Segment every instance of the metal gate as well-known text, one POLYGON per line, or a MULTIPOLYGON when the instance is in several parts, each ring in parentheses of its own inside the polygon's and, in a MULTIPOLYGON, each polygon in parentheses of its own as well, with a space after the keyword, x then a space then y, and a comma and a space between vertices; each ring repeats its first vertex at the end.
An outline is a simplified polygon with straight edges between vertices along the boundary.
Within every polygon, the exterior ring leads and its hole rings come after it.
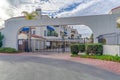
POLYGON ((59 52, 57 53, 64 52, 70 52, 70 45, 73 44, 85 43, 85 39, 81 38, 79 39, 55 39, 43 40, 45 41, 36 39, 31 39, 30 41, 26 39, 19 39, 18 42, 18 48, 20 51, 27 52, 59 52))

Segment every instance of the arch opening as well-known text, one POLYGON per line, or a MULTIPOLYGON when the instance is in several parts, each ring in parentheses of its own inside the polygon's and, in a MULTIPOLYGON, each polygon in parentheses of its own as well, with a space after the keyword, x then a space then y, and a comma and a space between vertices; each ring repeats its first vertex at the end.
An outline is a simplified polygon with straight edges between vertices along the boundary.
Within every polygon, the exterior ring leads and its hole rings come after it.
POLYGON ((81 39, 82 38, 85 40, 84 43, 93 43, 94 41, 94 34, 92 30, 89 26, 85 25, 69 25, 69 27, 70 27, 77 30, 78 34, 79 34, 81 39))
MULTIPOLYGON (((95 41, 95 38, 99 36, 100 35, 109 33, 113 33, 116 32, 116 24, 115 22, 116 18, 120 16, 119 14, 115 14, 117 15, 103 15, 87 16, 80 16, 76 17, 62 18, 49 18, 45 16, 41 16, 43 17, 39 19, 39 18, 35 20, 26 20, 22 17, 18 17, 7 20, 6 20, 5 24, 5 28, 3 32, 4 36, 5 34, 4 47, 11 47, 17 49, 18 49, 17 46, 17 39, 16 41, 17 37, 16 35, 18 28, 19 30, 20 26, 33 26, 37 25, 39 28, 39 25, 46 25, 44 26, 51 25, 49 26, 53 25, 52 26, 58 25, 61 26, 62 24, 62 26, 66 25, 64 26, 69 25, 78 25, 85 24, 89 26, 90 26, 90 27, 92 30, 94 35, 94 42, 98 43, 97 42, 97 38, 95 41), (11 33, 8 33, 8 31, 11 31, 11 33), (9 35, 12 34, 13 34, 13 36, 9 35), (11 38, 8 37, 12 36, 11 37, 11 38)), ((66 38, 70 38, 70 39, 74 38, 74 35, 71 36, 66 38)), ((50 35, 53 34, 53 31, 49 31, 50 35)), ((57 31, 62 35, 63 35, 62 33, 64 32, 61 32, 57 31)), ((50 44, 52 43, 48 43, 48 45, 50 44)))
POLYGON ((31 26, 26 26, 28 27, 25 26, 23 27, 22 27, 18 30, 17 39, 18 45, 17 43, 18 47, 18 50, 24 52, 29 52, 34 51, 40 49, 44 49, 44 44, 46 43, 44 43, 46 39, 45 38, 40 35, 42 35, 41 32, 41 27, 31 26))
POLYGON ((93 41, 93 36, 91 37, 92 33, 93 33, 91 29, 88 26, 84 25, 44 25, 42 26, 28 26, 20 27, 20 30, 19 28, 17 36, 18 40, 18 50, 25 52, 38 51, 57 51, 59 52, 64 51, 67 50, 65 51, 70 51, 70 46, 71 44, 80 43, 87 43, 94 42, 89 38, 92 38, 93 41), (64 50, 62 49, 64 48, 64 50))

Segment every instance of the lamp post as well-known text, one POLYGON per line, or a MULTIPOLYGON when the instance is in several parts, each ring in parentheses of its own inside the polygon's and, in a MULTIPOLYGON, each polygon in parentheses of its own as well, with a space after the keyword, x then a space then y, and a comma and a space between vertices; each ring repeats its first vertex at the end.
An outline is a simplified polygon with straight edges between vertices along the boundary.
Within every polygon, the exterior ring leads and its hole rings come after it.
POLYGON ((64 54, 65 50, 65 26, 63 26, 63 30, 62 39, 63 42, 62 47, 62 51, 64 54))
POLYGON ((28 51, 31 52, 32 51, 31 46, 31 27, 29 27, 28 40, 28 51))

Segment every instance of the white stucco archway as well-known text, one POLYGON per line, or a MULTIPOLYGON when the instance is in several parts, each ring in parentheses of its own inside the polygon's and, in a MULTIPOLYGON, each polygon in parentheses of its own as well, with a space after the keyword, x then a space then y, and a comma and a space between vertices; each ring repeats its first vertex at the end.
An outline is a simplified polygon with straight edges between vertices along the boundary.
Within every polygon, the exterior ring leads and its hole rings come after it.
MULTIPOLYGON (((102 15, 86 16, 71 17, 63 18, 50 18, 46 16, 42 16, 42 17, 35 20, 25 20, 25 18, 24 17, 12 18, 5 21, 5 28, 3 32, 4 38, 4 47, 11 47, 17 49, 17 37, 18 29, 22 26, 34 26, 49 25, 80 25, 82 24, 90 26, 90 27, 92 30, 94 34, 94 38, 95 38, 100 35, 103 34, 115 32, 117 31, 116 24, 116 17, 117 19, 120 15, 120 14, 105 14, 107 15, 102 15)), ((95 42, 97 42, 96 40, 95 42)))
POLYGON ((89 38, 91 35, 92 33, 93 35, 93 32, 89 26, 83 24, 81 25, 68 25, 68 26, 73 28, 76 29, 81 36, 81 38, 87 38, 85 37, 89 38))

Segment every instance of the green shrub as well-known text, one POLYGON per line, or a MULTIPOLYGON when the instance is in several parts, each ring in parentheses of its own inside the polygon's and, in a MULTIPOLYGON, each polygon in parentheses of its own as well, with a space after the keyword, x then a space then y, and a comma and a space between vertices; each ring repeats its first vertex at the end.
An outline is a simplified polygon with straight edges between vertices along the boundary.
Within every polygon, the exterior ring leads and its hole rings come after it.
POLYGON ((103 44, 106 44, 106 39, 103 39, 103 44))
POLYGON ((86 54, 89 55, 102 55, 103 53, 103 48, 102 44, 87 44, 86 47, 86 54))
POLYGON ((106 44, 106 39, 104 38, 100 38, 99 41, 99 43, 106 44))
POLYGON ((2 47, 3 43, 3 39, 4 37, 1 33, 0 31, 0 47, 2 47))
POLYGON ((80 52, 84 52, 85 50, 85 44, 79 44, 78 47, 80 52))
MULTIPOLYGON (((120 62, 120 56, 116 56, 108 55, 99 55, 101 56, 97 55, 79 55, 79 57, 84 58, 88 58, 97 59, 110 61, 120 62)), ((71 56, 74 57, 78 57, 78 55, 76 56, 71 56)))
POLYGON ((79 51, 79 45, 78 44, 75 44, 71 45, 70 49, 71 47, 71 53, 74 55, 78 55, 79 51))
POLYGON ((0 52, 3 53, 13 53, 18 52, 16 49, 8 47, 3 47, 5 48, 0 48, 0 52))

